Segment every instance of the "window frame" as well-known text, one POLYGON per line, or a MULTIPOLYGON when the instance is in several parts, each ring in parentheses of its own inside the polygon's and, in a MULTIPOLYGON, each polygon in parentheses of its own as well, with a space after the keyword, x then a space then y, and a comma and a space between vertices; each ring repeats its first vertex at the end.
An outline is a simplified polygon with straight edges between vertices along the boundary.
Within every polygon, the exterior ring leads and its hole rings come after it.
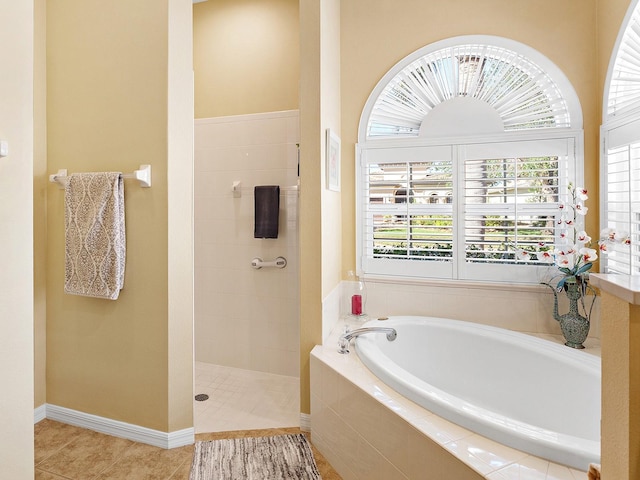
MULTIPOLYGON (((557 130, 572 131, 583 130, 583 115, 581 105, 576 92, 568 78, 561 69, 545 56, 530 46, 508 38, 490 35, 463 35, 444 39, 425 46, 415 51, 395 64, 379 81, 367 99, 361 115, 358 131, 358 142, 362 144, 382 140, 389 140, 393 138, 410 142, 418 137, 368 137, 369 121, 377 101, 384 91, 405 68, 417 60, 439 50, 466 44, 476 44, 507 49, 525 57, 540 68, 553 80, 566 104, 570 126, 547 129, 541 128, 537 130, 557 130)), ((527 132, 531 130, 516 130, 507 132, 515 135, 527 132)))
MULTIPOLYGON (((362 172, 363 153, 376 148, 395 148, 446 145, 464 145, 475 143, 521 142, 565 138, 573 144, 573 156, 568 165, 572 171, 567 180, 578 186, 583 186, 584 145, 582 109, 576 92, 566 75, 548 58, 533 48, 511 39, 488 35, 469 35, 444 39, 419 49, 395 64, 380 80, 367 99, 360 118, 356 148, 356 268, 360 275, 383 280, 418 282, 430 282, 429 278, 419 274, 408 276, 400 272, 372 272, 363 260, 363 254, 366 250, 363 214, 366 206, 363 195, 365 187, 362 172), (552 87, 553 93, 548 94, 547 101, 549 105, 558 105, 560 101, 569 121, 551 126, 537 126, 518 130, 508 129, 502 124, 503 131, 477 128, 459 129, 457 124, 452 129, 434 130, 434 138, 428 137, 430 129, 420 126, 418 135, 407 135, 401 127, 396 133, 368 135, 371 119, 379 100, 396 85, 410 86, 411 81, 406 75, 417 62, 433 53, 450 49, 460 52, 460 46, 483 46, 490 50, 494 48, 512 53, 520 66, 530 63, 533 71, 541 72, 552 87)), ((526 284, 538 283, 544 274, 547 281, 551 267, 521 266, 527 269, 522 273, 502 275, 505 265, 491 265, 501 272, 491 272, 469 281, 498 285, 503 282, 526 284)), ((464 284, 457 272, 449 277, 464 284)), ((478 112, 466 114, 462 120, 475 117, 478 112)), ((460 202, 453 198, 454 209, 460 209, 460 202)), ((393 109, 382 112, 390 115, 393 121, 393 109)), ((457 231, 455 237, 456 241, 463 237, 457 231)), ((462 93, 459 98, 471 98, 462 93)), ((443 278, 438 276, 437 281, 442 282, 443 278)), ((403 121, 399 120, 398 126, 403 125, 403 121)), ((422 119, 428 118, 428 112, 422 119)))
POLYGON ((356 270, 365 277, 390 278, 401 281, 413 281, 417 279, 446 280, 467 282, 536 284, 548 278, 551 266, 476 264, 466 262, 464 226, 464 197, 455 194, 463 189, 465 151, 474 145, 488 151, 497 147, 496 154, 504 153, 505 145, 519 149, 524 145, 532 145, 538 142, 566 142, 568 154, 563 176, 559 175, 559 193, 562 197, 569 181, 583 185, 583 131, 572 129, 547 129, 543 131, 509 132, 500 135, 452 137, 437 139, 375 139, 356 145, 356 270), (406 259, 394 262, 396 266, 390 265, 380 268, 367 256, 371 239, 365 237, 366 183, 366 165, 368 152, 383 149, 404 149, 434 148, 451 150, 454 176, 453 230, 454 258, 449 266, 442 265, 449 262, 438 262, 406 259))

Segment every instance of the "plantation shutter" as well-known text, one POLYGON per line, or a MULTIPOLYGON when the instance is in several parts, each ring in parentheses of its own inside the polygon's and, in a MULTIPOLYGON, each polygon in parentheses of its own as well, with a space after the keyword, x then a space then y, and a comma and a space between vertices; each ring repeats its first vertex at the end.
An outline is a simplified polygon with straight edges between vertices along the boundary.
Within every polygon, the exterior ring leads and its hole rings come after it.
POLYGON ((617 52, 610 80, 608 95, 607 116, 612 117, 622 111, 631 109, 640 105, 640 8, 636 7, 630 19, 617 52))
POLYGON ((541 242, 550 245, 554 244, 554 217, 558 207, 558 156, 548 157, 501 158, 494 159, 472 160, 465 162, 465 248, 467 261, 481 263, 516 263, 515 252, 518 247, 530 251, 535 250, 541 242))
POLYGON ((567 168, 569 156, 573 157, 572 143, 565 139, 534 142, 473 145, 463 148, 464 172, 462 191, 464 202, 462 243, 464 250, 464 259, 460 264, 460 278, 475 280, 486 278, 489 274, 495 279, 530 282, 535 279, 535 270, 528 267, 537 265, 543 267, 548 265, 539 254, 533 254, 525 260, 518 258, 516 252, 521 249, 531 252, 552 251, 556 240, 556 219, 559 212, 559 205, 567 191, 567 168))
POLYGON ((628 232, 631 236, 631 247, 624 245, 616 244, 609 247, 609 254, 601 256, 605 273, 639 274, 640 270, 639 228, 640 222, 640 119, 621 126, 608 130, 605 142, 606 147, 605 158, 605 181, 603 209, 603 225, 618 232, 628 232))
POLYGON ((453 164, 450 146, 434 147, 369 149, 363 152, 361 203, 365 207, 362 215, 363 245, 362 265, 365 271, 389 275, 440 277, 451 278, 453 270, 453 164))
POLYGON ((477 99, 494 108, 501 120, 505 131, 529 130, 543 128, 562 128, 571 126, 567 105, 553 79, 537 65, 525 56, 499 46, 480 44, 464 44, 441 49, 420 57, 398 72, 381 93, 373 107, 367 128, 367 138, 392 137, 419 137, 422 122, 432 109, 452 98, 460 97, 477 99))
POLYGON ((358 236, 363 243, 360 252, 362 271, 371 274, 475 280, 509 281, 527 283, 538 281, 539 269, 548 269, 548 263, 534 254, 525 261, 517 257, 516 250, 552 250, 556 240, 556 219, 559 214, 559 201, 566 201, 568 177, 576 172, 568 167, 575 165, 573 138, 548 140, 401 148, 368 148, 361 151, 359 202, 363 209, 358 215, 361 222, 358 236))
POLYGON ((608 75, 608 85, 606 89, 606 114, 602 132, 603 145, 601 153, 601 168, 602 172, 601 187, 602 204, 601 227, 614 229, 619 234, 623 232, 630 235, 631 247, 617 243, 608 246, 608 255, 600 255, 602 272, 634 275, 640 273, 639 225, 640 221, 640 5, 636 4, 621 35, 612 68, 608 75))

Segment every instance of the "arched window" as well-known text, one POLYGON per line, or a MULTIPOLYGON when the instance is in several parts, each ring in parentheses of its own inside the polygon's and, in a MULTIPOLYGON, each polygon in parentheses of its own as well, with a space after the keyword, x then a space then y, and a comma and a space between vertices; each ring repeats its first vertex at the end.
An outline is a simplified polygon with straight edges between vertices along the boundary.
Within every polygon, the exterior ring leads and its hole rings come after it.
POLYGON ((525 45, 498 37, 473 36, 454 38, 427 46, 401 61, 384 76, 369 97, 360 120, 357 170, 357 250, 359 267, 364 274, 493 281, 539 282, 542 255, 521 259, 516 254, 517 248, 545 251, 556 241, 556 216, 569 182, 582 182, 582 114, 575 91, 561 71, 542 55, 525 45), (400 204, 394 201, 394 191, 408 191, 406 201, 400 204))
POLYGON ((640 60, 638 46, 640 42, 640 2, 634 0, 630 6, 618 38, 609 66, 604 93, 601 162, 601 190, 603 199, 601 217, 602 227, 631 234, 632 248, 616 244, 606 256, 602 256, 601 270, 608 273, 640 274, 639 226, 640 222, 640 60))

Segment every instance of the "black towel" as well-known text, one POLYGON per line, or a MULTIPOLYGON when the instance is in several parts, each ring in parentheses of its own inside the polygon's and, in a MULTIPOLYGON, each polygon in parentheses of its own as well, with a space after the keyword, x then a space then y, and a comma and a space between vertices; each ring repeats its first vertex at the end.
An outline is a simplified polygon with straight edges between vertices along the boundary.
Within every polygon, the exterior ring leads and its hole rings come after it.
POLYGON ((254 189, 255 211, 255 219, 254 238, 278 238, 279 213, 280 191, 280 187, 276 185, 274 186, 256 186, 254 189))

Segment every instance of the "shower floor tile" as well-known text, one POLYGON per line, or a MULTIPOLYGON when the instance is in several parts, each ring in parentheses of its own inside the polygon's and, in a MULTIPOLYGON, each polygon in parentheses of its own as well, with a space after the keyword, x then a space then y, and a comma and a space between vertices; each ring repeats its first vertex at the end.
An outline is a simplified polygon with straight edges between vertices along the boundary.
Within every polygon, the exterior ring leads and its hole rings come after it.
POLYGON ((299 378, 246 370, 199 362, 195 362, 195 395, 205 394, 210 397, 204 401, 194 401, 194 416, 195 432, 199 433, 289 427, 299 427, 299 378))

